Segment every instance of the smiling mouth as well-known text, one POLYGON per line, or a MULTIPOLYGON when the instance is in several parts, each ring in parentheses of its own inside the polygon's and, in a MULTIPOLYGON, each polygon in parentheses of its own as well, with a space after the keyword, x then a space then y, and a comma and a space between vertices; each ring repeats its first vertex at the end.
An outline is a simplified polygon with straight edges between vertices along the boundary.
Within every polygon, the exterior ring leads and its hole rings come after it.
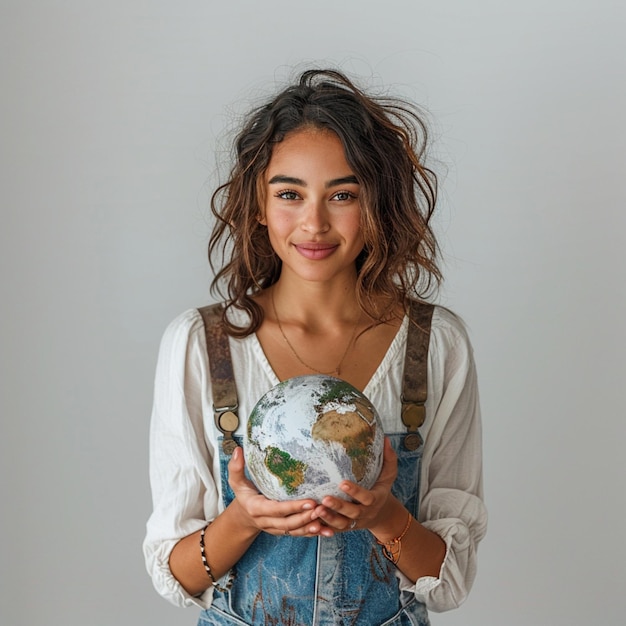
POLYGON ((338 244, 319 243, 307 242, 309 243, 294 244, 295 249, 303 256, 308 259, 315 260, 321 260, 326 258, 333 254, 334 251, 338 248, 338 244))

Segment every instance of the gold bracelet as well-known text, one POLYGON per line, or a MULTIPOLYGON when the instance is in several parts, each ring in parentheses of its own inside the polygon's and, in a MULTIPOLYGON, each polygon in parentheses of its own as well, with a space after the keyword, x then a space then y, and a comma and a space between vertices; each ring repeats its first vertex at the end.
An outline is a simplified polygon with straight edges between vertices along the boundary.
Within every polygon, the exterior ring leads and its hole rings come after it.
POLYGON ((382 542, 376 539, 376 542, 381 546, 384 557, 391 561, 394 565, 397 564, 400 558, 402 545, 401 541, 408 531, 412 520, 412 516, 409 512, 407 523, 401 534, 397 537, 387 542, 382 542))

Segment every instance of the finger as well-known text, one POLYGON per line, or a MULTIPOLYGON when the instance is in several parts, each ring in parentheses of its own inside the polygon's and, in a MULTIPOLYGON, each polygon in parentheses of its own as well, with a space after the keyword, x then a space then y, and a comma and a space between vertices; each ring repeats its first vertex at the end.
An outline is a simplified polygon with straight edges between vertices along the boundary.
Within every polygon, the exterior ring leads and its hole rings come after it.
POLYGON ((234 449, 228 464, 228 469, 229 473, 235 472, 239 472, 243 471, 245 463, 242 448, 238 446, 234 449))
POLYGON ((312 521, 306 518, 302 518, 298 516, 293 516, 279 520, 273 519, 277 526, 270 528, 266 528, 265 531, 278 536, 282 535, 286 536, 309 537, 322 535, 327 536, 332 536, 333 531, 325 526, 320 519, 312 521))
POLYGON ((331 496, 327 496, 322 499, 321 505, 335 512, 352 519, 358 517, 362 510, 363 505, 370 506, 375 500, 375 495, 371 492, 362 488, 355 484, 347 481, 339 485, 340 489, 350 496, 348 500, 331 496))
POLYGON ((228 464, 228 477, 231 487, 233 482, 238 483, 251 483, 245 476, 245 463, 242 447, 235 447, 228 464))
MULTIPOLYGON (((349 525, 351 521, 351 517, 337 511, 330 507, 322 505, 319 505, 313 512, 311 516, 313 519, 320 520, 324 525, 337 530, 345 530, 349 525)), ((356 517, 359 511, 358 508, 353 507, 351 510, 351 514, 356 517)))
POLYGON ((376 482, 379 483, 387 483, 392 484, 397 476, 397 455, 390 442, 389 438, 385 437, 385 440, 383 452, 383 462, 380 474, 376 482))
POLYGON ((351 518, 337 513, 331 510, 326 509, 324 513, 319 516, 324 525, 334 529, 335 530, 344 531, 349 528, 353 521, 351 518))
POLYGON ((316 534, 319 530, 320 521, 311 521, 311 511, 298 512, 284 515, 279 514, 280 507, 278 505, 283 504, 268 500, 261 495, 241 503, 242 507, 251 518, 255 526, 262 531, 275 535, 281 535, 288 531, 296 535, 301 536, 308 534, 316 534), (315 528, 308 528, 313 525, 315 528))
POLYGON ((245 507, 249 514, 256 518, 259 524, 262 524, 264 529, 269 528, 280 530, 285 530, 285 525, 284 521, 287 517, 291 519, 290 528, 305 525, 311 521, 311 513, 315 506, 315 502, 311 500, 299 500, 285 501, 281 502, 268 499, 261 494, 256 494, 249 498, 245 492, 242 495, 245 501, 241 503, 245 507))
POLYGON ((338 498, 323 499, 323 503, 333 509, 349 517, 355 517, 360 509, 360 506, 370 506, 374 504, 377 498, 377 491, 374 490, 379 484, 378 482, 370 491, 350 481, 343 481, 339 486, 340 490, 344 492, 349 498, 349 500, 345 500, 338 498))

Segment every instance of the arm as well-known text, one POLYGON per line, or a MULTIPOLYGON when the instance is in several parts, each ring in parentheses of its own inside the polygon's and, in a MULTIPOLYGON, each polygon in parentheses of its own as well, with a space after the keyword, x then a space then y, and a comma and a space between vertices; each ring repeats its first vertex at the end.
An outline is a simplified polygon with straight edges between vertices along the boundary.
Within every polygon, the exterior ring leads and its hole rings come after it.
POLYGON ((148 521, 143 548, 147 568, 157 592, 169 601, 178 606, 198 605, 205 609, 210 603, 211 593, 202 598, 195 598, 184 589, 172 574, 169 564, 170 553, 181 539, 196 532, 205 525, 205 519, 217 516, 219 512, 219 492, 210 469, 212 465, 211 451, 204 440, 203 415, 207 409, 205 381, 206 364, 202 321, 196 310, 191 310, 179 316, 166 329, 161 342, 155 377, 153 408, 150 429, 150 478, 153 502, 153 511, 148 521))
POLYGON ((477 571, 477 548, 486 531, 487 515, 484 503, 482 476, 482 430, 477 378, 472 349, 464 328, 459 320, 447 311, 441 311, 439 324, 431 340, 434 348, 432 366, 437 404, 426 440, 423 473, 424 491, 420 505, 419 520, 425 527, 441 536, 446 543, 447 553, 438 579, 419 579, 413 588, 417 596, 425 602, 431 611, 444 611, 458 607, 468 596, 477 571))
MULTIPOLYGON (((256 528, 247 524, 239 506, 239 502, 236 497, 231 504, 219 515, 212 522, 206 530, 204 540, 206 558, 214 579, 218 580, 238 561, 252 543, 260 531, 256 528)), ((204 592, 212 583, 201 559, 200 542, 200 530, 183 538, 174 546, 169 559, 170 570, 175 578, 190 595, 195 596, 204 592)), ((233 462, 237 463, 242 456, 241 449, 237 448, 233 454, 233 462)))
MULTIPOLYGON (((486 511, 483 503, 481 429, 476 373, 470 345, 461 323, 450 313, 440 310, 433 328, 429 361, 429 415, 427 419, 426 442, 422 465, 422 496, 418 521, 412 521, 402 543, 402 552, 397 565, 403 589, 411 591, 433 611, 442 611, 455 608, 467 597, 475 576, 477 546, 486 531, 486 511)), ((357 528, 369 528, 379 540, 385 542, 398 537, 406 526, 408 512, 389 493, 390 486, 377 484, 371 492, 361 492, 355 484, 349 493, 359 504, 326 499, 316 513, 338 530, 348 530, 352 520, 357 519, 357 528)), ((388 461, 386 456, 383 468, 385 473, 388 461)), ((381 482, 386 480, 381 472, 381 482)))
POLYGON ((310 536, 324 532, 319 521, 311 523, 312 501, 273 502, 260 495, 244 475, 243 455, 236 452, 229 466, 229 481, 237 497, 230 506, 221 512, 218 486, 212 472, 214 448, 210 448, 211 436, 205 429, 205 415, 210 415, 206 422, 212 424, 211 392, 207 387, 207 358, 202 321, 197 312, 192 310, 180 316, 167 329, 161 343, 157 368, 150 438, 150 474, 154 506, 153 512, 148 522, 144 548, 146 565, 157 591, 172 603, 181 606, 196 605, 207 609, 212 599, 211 581, 202 563, 199 541, 200 531, 208 521, 213 520, 205 534, 205 554, 215 578, 221 577, 243 554, 261 530, 278 534, 293 530, 298 534, 310 536))

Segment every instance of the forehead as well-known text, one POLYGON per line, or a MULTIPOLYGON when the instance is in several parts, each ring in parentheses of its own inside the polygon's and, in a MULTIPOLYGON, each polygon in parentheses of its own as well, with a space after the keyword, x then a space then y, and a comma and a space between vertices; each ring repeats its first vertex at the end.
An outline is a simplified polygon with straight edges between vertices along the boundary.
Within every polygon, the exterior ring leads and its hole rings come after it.
POLYGON ((280 142, 274 146, 266 174, 272 172, 277 174, 276 170, 312 169, 316 171, 334 169, 341 169, 344 174, 353 173, 346 160, 344 148, 342 142, 336 134, 329 130, 313 128, 303 128, 290 133, 280 142))

